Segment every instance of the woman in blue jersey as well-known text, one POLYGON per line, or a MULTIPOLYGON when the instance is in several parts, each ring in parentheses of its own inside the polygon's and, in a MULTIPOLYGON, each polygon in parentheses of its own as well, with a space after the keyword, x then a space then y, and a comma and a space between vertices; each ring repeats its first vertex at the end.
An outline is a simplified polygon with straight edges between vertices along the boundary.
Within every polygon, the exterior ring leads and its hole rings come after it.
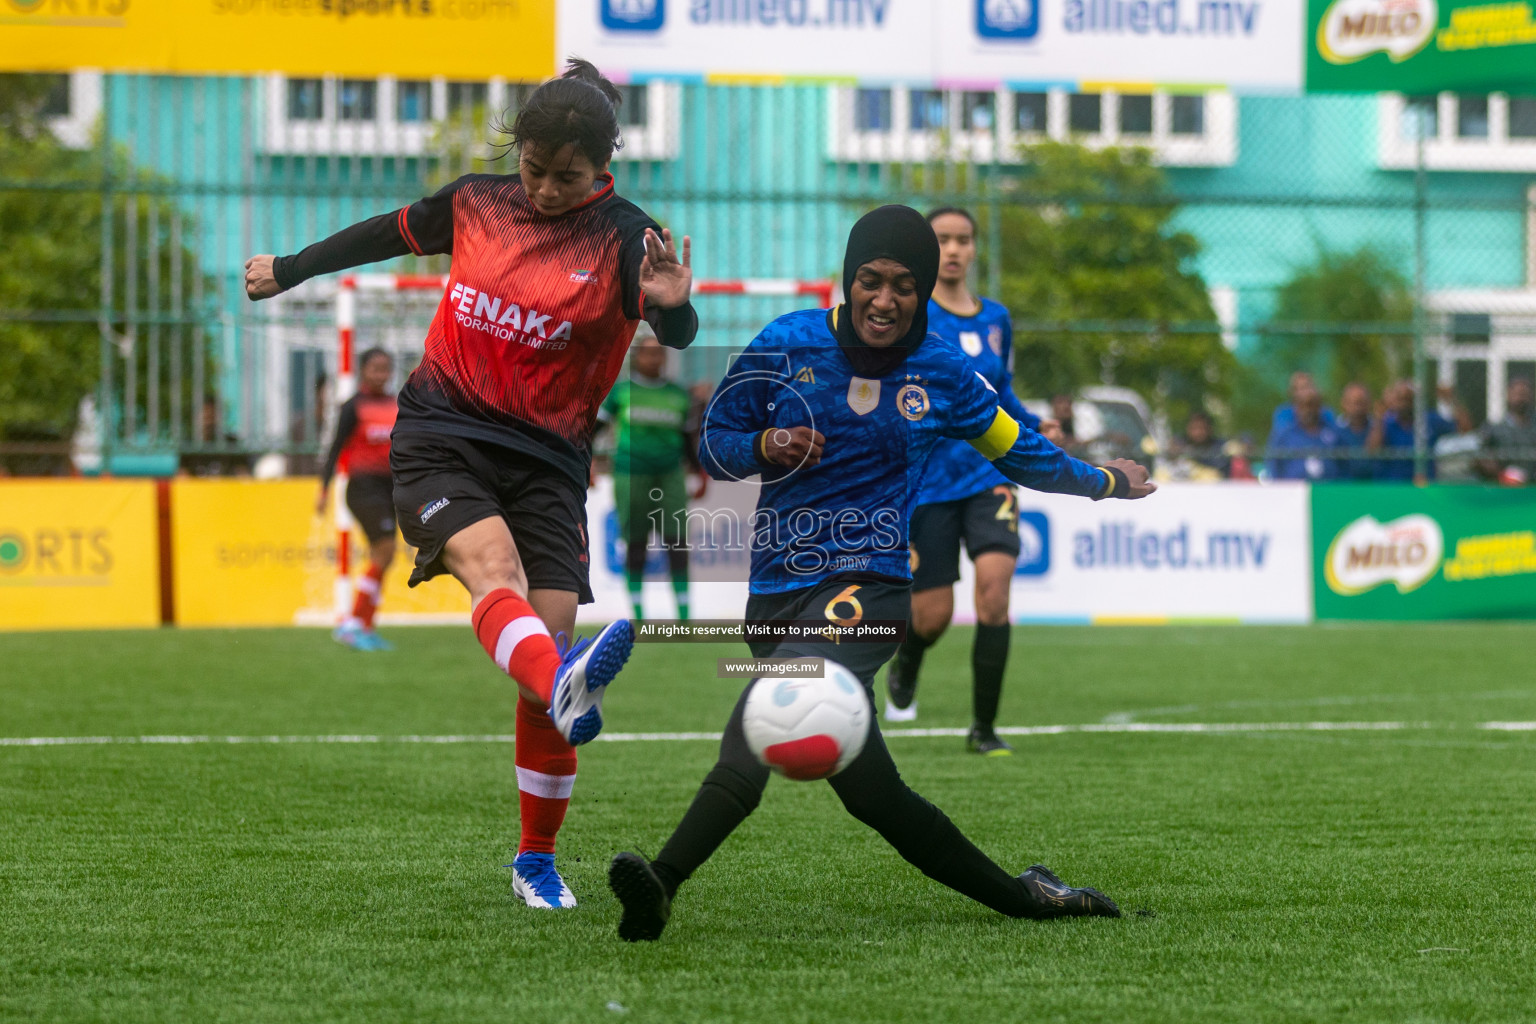
MULTIPOLYGON (((953 586, 958 580, 961 542, 975 567, 975 605, 977 622, 971 655, 973 682, 973 723, 967 738, 968 749, 987 756, 1009 755, 1013 749, 994 732, 1010 640, 1009 590, 1020 549, 1017 497, 1012 483, 969 444, 947 438, 937 445, 930 459, 911 524, 912 616, 909 630, 887 674, 886 721, 910 721, 916 718, 915 697, 923 655, 949 625, 954 609, 953 586)), ((1012 389, 1012 323, 1004 306, 971 293, 967 278, 976 255, 976 223, 966 210, 946 206, 927 215, 942 252, 937 283, 928 307, 929 330, 956 343, 999 396, 999 405, 1013 418, 1057 443, 1062 439, 1053 421, 1042 422, 1021 404, 1012 389)))
MULTIPOLYGON (((733 364, 703 417, 700 462, 718 480, 761 477, 745 620, 756 625, 904 622, 911 610, 907 528, 927 460, 936 443, 946 437, 968 440, 1015 483, 1091 498, 1140 498, 1153 491, 1144 468, 1123 459, 1098 468, 1071 457, 1000 408, 998 395, 953 342, 927 332, 927 305, 937 274, 940 253, 934 233, 919 213, 904 206, 886 206, 868 214, 853 227, 844 261, 844 305, 787 314, 766 327, 733 364)), ((1070 887, 1039 864, 1013 876, 971 843, 946 815, 903 783, 873 717, 862 753, 828 781, 850 814, 875 830, 923 874, 1009 917, 1119 916, 1115 903, 1096 890, 1070 887)), ((725 728, 719 756, 682 821, 654 860, 623 852, 611 864, 609 883, 623 907, 619 936, 629 941, 657 939, 666 925, 677 889, 757 807, 770 773, 750 752, 743 731, 744 692, 725 728)), ((842 663, 870 690, 877 670, 894 652, 897 640, 844 640, 805 627, 782 638, 751 641, 755 658, 821 657, 842 663)))

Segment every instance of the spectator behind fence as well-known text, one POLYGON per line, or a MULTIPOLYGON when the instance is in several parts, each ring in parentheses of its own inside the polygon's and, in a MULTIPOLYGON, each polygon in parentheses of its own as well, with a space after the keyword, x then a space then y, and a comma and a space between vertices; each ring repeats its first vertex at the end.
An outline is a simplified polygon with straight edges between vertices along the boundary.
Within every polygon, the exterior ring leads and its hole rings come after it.
MULTIPOLYGON (((1297 370, 1291 374, 1288 385, 1289 402, 1276 408, 1272 417, 1271 436, 1297 423, 1296 404, 1299 395, 1308 391, 1317 391, 1313 376, 1309 371, 1297 370)), ((1334 425, 1334 414, 1324 406, 1320 413, 1321 422, 1330 427, 1334 425)))
POLYGON ((182 452, 179 461, 179 472, 183 475, 206 477, 243 477, 251 475, 251 455, 243 450, 226 450, 240 448, 240 438, 232 432, 220 430, 220 408, 215 398, 205 398, 201 407, 197 443, 203 446, 227 449, 218 451, 182 452))
POLYGON ((1506 391, 1506 417, 1502 420, 1485 424, 1480 433, 1481 448, 1488 453, 1481 466, 1485 475, 1511 485, 1522 485, 1536 480, 1536 417, 1533 413, 1533 385, 1529 379, 1515 378, 1509 382, 1506 391))
POLYGON ((1159 461, 1159 480, 1205 482, 1236 478, 1249 478, 1245 459, 1238 453, 1241 446, 1226 442, 1216 436, 1212 419, 1204 410, 1195 410, 1188 417, 1183 434, 1170 443, 1168 457, 1159 461))
MULTIPOLYGON (((1413 381, 1403 380, 1388 388, 1385 394, 1386 411, 1382 416, 1383 457, 1377 459, 1374 480, 1411 481, 1414 477, 1414 462, 1416 391, 1413 381)), ((1435 409, 1429 408, 1427 418, 1427 447, 1430 453, 1441 438, 1456 432, 1455 425, 1435 409)), ((1429 458, 1426 471, 1429 479, 1435 478, 1434 460, 1429 458)), ((1449 388, 1440 388, 1440 397, 1454 400, 1454 396, 1449 388)), ((1465 418, 1465 413, 1458 408, 1458 418, 1465 418)))
POLYGON ((1337 479, 1339 474, 1335 456, 1341 442, 1333 426, 1323 420, 1322 396, 1314 387, 1304 386, 1293 398, 1295 422, 1271 433, 1268 445, 1270 456, 1268 462, 1270 478, 1277 480, 1307 480, 1316 481, 1337 479))
POLYGON ((320 444, 326 421, 328 375, 323 369, 317 373, 314 383, 311 407, 296 414, 290 420, 290 444, 295 450, 288 460, 288 476, 319 476, 323 465, 320 444))
POLYGON ((1074 397, 1070 394, 1055 394, 1051 400, 1051 415, 1045 419, 1057 423, 1061 434, 1060 438, 1050 437, 1057 445, 1070 454, 1080 455, 1085 446, 1076 434, 1073 410, 1074 397))
POLYGON ((1341 480, 1369 481, 1375 478, 1377 469, 1376 455, 1383 445, 1383 417, 1386 406, 1378 405, 1373 416, 1371 395, 1368 388, 1358 382, 1347 384, 1341 395, 1340 412, 1333 425, 1341 447, 1348 452, 1338 459, 1336 465, 1341 480))

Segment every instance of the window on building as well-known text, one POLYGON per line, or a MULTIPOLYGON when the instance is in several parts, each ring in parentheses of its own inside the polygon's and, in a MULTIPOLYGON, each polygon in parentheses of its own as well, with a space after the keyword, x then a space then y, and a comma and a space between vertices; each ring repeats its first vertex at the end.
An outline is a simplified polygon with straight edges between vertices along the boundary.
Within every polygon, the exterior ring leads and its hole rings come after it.
POLYGON ((1420 137, 1431 139, 1438 137, 1438 96, 1432 95, 1415 95, 1406 97, 1401 124, 1401 137, 1407 140, 1414 140, 1420 137))
POLYGON ((1173 135, 1196 136, 1203 135, 1205 130, 1205 97, 1200 95, 1177 95, 1172 97, 1170 130, 1173 135))
POLYGON ((894 127, 892 111, 892 94, 890 89, 860 88, 855 91, 854 100, 854 128, 860 131, 889 131, 894 127))
POLYGON ((622 101, 618 109, 618 119, 621 127, 644 128, 648 122, 648 88, 644 85, 626 85, 618 87, 622 97, 622 101))
POLYGON ((1451 331, 1453 344, 1488 345, 1491 340, 1491 315, 1484 313, 1454 313, 1451 318, 1451 331))
POLYGON ((968 91, 962 94, 961 120, 963 129, 969 131, 991 131, 996 127, 995 104, 995 94, 991 92, 968 91))
POLYGON ((1461 138, 1487 138, 1489 134, 1489 110, 1488 97, 1484 95, 1459 94, 1457 98, 1457 136, 1461 138))
POLYGON ((1486 359, 1457 359, 1454 364, 1454 388, 1457 397, 1473 419, 1474 424, 1483 424, 1487 418, 1487 387, 1488 367, 1486 359))
POLYGON ((915 130, 940 130, 947 127, 946 95, 940 90, 913 90, 910 94, 910 129, 915 130))
POLYGON ((1119 100, 1119 129, 1121 134, 1136 135, 1150 135, 1152 131, 1152 95, 1122 95, 1119 100))
POLYGON ((337 104, 338 118, 344 121, 373 121, 376 117, 377 83, 372 80, 356 79, 343 79, 338 83, 337 94, 337 104))
POLYGON ((1069 130, 1074 133, 1097 134, 1101 129, 1102 96, 1096 93, 1079 93, 1069 96, 1069 130))
POLYGON ((1536 96, 1512 96, 1508 102, 1509 119, 1508 134, 1510 138, 1529 139, 1536 138, 1536 96))
POLYGON ((41 116, 58 118, 67 117, 71 115, 70 88, 70 76, 66 74, 49 74, 38 77, 46 79, 47 90, 40 111, 41 116))
POLYGON ((423 80, 402 80, 397 83, 396 92, 396 120, 400 122, 423 122, 431 119, 431 83, 423 80))
POLYGON ((1020 92, 1014 94, 1014 130, 1021 133, 1043 133, 1047 131, 1047 94, 1043 92, 1020 92))
POLYGON ((289 120, 308 121, 317 121, 323 119, 323 82, 315 77, 304 79, 288 79, 287 84, 287 110, 289 120))
POLYGON ((447 87, 447 104, 450 117, 467 117, 477 108, 484 110, 488 101, 488 85, 483 82, 448 82, 447 87))

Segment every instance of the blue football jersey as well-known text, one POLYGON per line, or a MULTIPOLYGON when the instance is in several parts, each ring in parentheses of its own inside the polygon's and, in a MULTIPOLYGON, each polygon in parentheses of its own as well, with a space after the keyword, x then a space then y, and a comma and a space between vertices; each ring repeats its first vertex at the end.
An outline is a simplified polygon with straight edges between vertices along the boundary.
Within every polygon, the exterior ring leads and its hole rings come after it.
MULTIPOLYGON (((840 348, 823 309, 787 314, 768 325, 733 362, 704 413, 699 454, 706 471, 718 479, 762 478, 762 488, 751 528, 751 591, 759 594, 795 590, 841 573, 871 573, 909 579, 908 525, 930 453, 942 439, 982 438, 997 419, 998 394, 974 369, 955 341, 930 334, 902 365, 882 377, 860 377, 840 348), (765 431, 801 426, 813 428, 826 437, 820 464, 791 470, 767 462, 759 448, 765 431)), ((1023 473, 1053 489, 1096 496, 1104 489, 1104 472, 1068 457, 1031 432, 1013 450, 1027 451, 1023 473)))
MULTIPOLYGON (((970 358, 973 368, 987 380, 998 394, 1001 408, 1016 420, 1032 429, 1039 427, 1039 418, 1028 412, 1014 394, 1012 382, 1013 341, 1011 320, 1008 311, 999 303, 983 298, 979 311, 972 315, 957 314, 931 299, 928 305, 928 327, 930 332, 952 341, 970 358)), ((944 438, 937 443, 930 457, 918 501, 919 505, 958 500, 989 491, 997 485, 1012 486, 1011 482, 989 461, 966 441, 944 438)))

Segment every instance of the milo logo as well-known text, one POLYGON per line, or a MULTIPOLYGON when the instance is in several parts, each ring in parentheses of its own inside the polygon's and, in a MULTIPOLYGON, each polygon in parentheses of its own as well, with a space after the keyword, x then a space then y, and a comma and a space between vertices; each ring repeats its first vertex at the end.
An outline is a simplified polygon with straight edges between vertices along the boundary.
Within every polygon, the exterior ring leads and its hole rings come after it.
POLYGON ((1439 524, 1427 514, 1410 514, 1383 524, 1369 514, 1351 522, 1333 539, 1325 558, 1324 575, 1330 590, 1344 596, 1360 594, 1386 583, 1394 583, 1400 593, 1407 593, 1418 588, 1432 578, 1440 566, 1444 550, 1444 538, 1439 524))
POLYGON ((1358 61, 1375 52, 1385 52, 1394 63, 1406 60, 1426 45, 1437 28, 1438 12, 1436 0, 1337 0, 1326 10, 1318 28, 1316 43, 1320 56, 1332 64, 1346 64, 1358 61))

